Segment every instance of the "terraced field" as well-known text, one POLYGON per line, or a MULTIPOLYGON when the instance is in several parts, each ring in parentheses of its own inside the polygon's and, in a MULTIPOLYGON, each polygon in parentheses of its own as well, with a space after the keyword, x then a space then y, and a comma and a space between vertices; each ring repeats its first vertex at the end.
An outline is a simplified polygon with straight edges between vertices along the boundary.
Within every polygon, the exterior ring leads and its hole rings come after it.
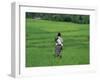
POLYGON ((26 67, 30 67, 43 66, 50 66, 67 65, 76 65, 85 64, 89 64, 89 24, 77 24, 69 22, 61 22, 45 20, 30 19, 26 19, 26 67), (56 57, 54 57, 55 51, 55 42, 54 40, 58 32, 60 32, 64 41, 64 47, 62 53, 62 57, 61 59, 56 57))

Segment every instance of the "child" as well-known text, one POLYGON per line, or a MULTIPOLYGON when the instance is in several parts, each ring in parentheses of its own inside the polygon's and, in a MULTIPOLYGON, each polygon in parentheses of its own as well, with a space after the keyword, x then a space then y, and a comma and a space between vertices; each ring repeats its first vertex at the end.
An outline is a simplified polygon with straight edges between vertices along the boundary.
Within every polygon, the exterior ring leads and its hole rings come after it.
POLYGON ((61 58, 62 57, 61 52, 61 51, 63 47, 63 39, 61 38, 61 34, 60 31, 57 35, 56 40, 55 38, 56 45, 55 50, 56 56, 61 58))

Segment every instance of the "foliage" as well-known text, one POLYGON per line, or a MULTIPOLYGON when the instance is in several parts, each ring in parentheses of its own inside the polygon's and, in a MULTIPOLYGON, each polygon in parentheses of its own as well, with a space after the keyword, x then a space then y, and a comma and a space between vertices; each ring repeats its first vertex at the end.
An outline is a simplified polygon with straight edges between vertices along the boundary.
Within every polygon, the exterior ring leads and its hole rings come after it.
POLYGON ((89 24, 89 15, 77 15, 73 14, 75 15, 71 14, 57 14, 43 13, 34 13, 26 12, 26 18, 39 19, 45 20, 58 21, 70 22, 82 24, 89 24))

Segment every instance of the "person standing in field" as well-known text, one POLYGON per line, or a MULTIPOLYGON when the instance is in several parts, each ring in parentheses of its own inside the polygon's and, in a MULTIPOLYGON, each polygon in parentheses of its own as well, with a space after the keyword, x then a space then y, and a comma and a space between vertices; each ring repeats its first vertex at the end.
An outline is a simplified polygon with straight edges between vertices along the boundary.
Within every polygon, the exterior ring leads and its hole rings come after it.
POLYGON ((63 40, 61 36, 61 35, 60 31, 57 35, 57 37, 55 39, 56 44, 55 51, 56 56, 62 58, 61 52, 63 48, 63 40))

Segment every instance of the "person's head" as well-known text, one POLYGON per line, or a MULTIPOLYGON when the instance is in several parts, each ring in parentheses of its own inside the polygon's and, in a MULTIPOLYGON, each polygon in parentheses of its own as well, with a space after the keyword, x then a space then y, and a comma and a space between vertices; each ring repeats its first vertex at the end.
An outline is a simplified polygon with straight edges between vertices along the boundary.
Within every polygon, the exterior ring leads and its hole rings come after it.
POLYGON ((60 38, 61 34, 59 31, 57 35, 58 36, 59 36, 60 38))
POLYGON ((57 36, 55 39, 56 43, 59 36, 60 37, 61 37, 61 33, 59 32, 58 31, 57 36))

